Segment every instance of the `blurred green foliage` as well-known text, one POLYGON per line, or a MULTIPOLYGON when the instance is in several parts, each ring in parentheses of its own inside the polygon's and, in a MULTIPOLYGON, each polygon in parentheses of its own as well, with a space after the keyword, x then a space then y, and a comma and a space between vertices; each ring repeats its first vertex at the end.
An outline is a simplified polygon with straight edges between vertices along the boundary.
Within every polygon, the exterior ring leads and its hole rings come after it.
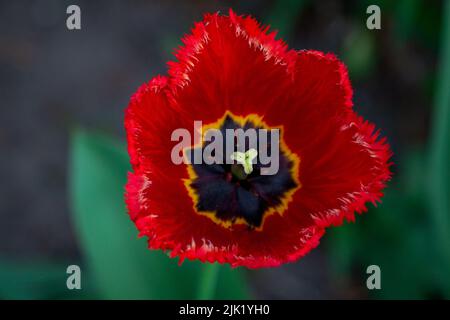
POLYGON ((435 244, 435 229, 427 207, 424 186, 426 172, 422 169, 426 166, 421 152, 413 152, 403 163, 404 174, 396 178, 396 182, 391 184, 387 190, 381 204, 376 208, 371 207, 369 214, 356 218, 357 222, 353 224, 345 224, 338 228, 330 229, 326 239, 336 275, 346 275, 353 278, 355 282, 363 286, 367 277, 366 267, 373 264, 380 266, 381 270, 381 290, 375 290, 371 292, 375 297, 389 299, 404 299, 441 298, 447 295, 446 287, 450 280, 449 268, 445 266, 442 253, 439 246, 435 244))
MULTIPOLYGON (((370 214, 363 217, 357 217, 357 223, 330 230, 330 235, 327 239, 336 273, 344 274, 360 283, 365 283, 366 273, 365 267, 375 264, 380 266, 382 274, 382 290, 371 292, 375 297, 388 299, 395 298, 407 299, 440 298, 450 298, 450 178, 448 166, 450 162, 450 113, 450 1, 444 1, 444 16, 440 42, 441 48, 437 77, 430 139, 428 145, 395 157, 398 173, 387 190, 382 205, 376 208, 370 208, 370 214)), ((440 20, 435 10, 429 10, 437 6, 426 7, 427 1, 378 1, 378 3, 388 3, 393 11, 385 10, 384 13, 392 13, 394 17, 398 40, 402 42, 422 39, 424 29, 417 26, 433 25, 435 35, 440 27, 435 23, 440 20)), ((350 73, 358 75, 358 69, 368 69, 362 62, 354 63, 352 55, 347 55, 350 73)))
POLYGON ((346 39, 343 44, 341 59, 347 62, 347 66, 351 76, 352 80, 359 80, 368 77, 373 71, 377 63, 377 57, 374 33, 364 29, 355 29, 346 39))
POLYGON ((136 228, 126 213, 124 201, 124 187, 129 166, 129 160, 125 145, 104 136, 77 130, 72 137, 69 176, 71 201, 73 209, 73 219, 83 258, 81 269, 81 290, 67 290, 66 283, 68 276, 66 269, 72 262, 56 264, 33 261, 8 263, 3 260, 0 264, 0 299, 186 299, 246 299, 250 297, 241 268, 231 269, 228 265, 223 265, 186 261, 180 266, 177 259, 171 259, 161 251, 148 250, 145 239, 138 239, 136 228))
POLYGON ((439 1, 414 0, 363 0, 357 2, 355 9, 359 14, 354 16, 360 17, 365 14, 366 8, 370 5, 377 5, 381 8, 382 20, 382 25, 386 28, 393 28, 396 41, 403 42, 421 42, 427 46, 436 47, 439 41, 439 30, 441 22, 441 15, 439 1))
MULTIPOLYGON (((446 0, 444 7, 444 11, 445 19, 443 20, 441 50, 440 51, 440 59, 438 67, 437 84, 434 103, 433 126, 432 126, 429 146, 429 157, 427 165, 429 166, 428 194, 429 196, 429 210, 433 213, 437 244, 442 251, 444 256, 444 264, 447 273, 450 269, 450 172, 449 168, 450 160, 450 66, 450 1, 446 0)), ((450 281, 446 282, 447 296, 450 299, 450 281)))
POLYGON ((112 299, 172 299, 217 298, 240 299, 248 297, 247 289, 240 270, 224 266, 204 264, 197 262, 185 261, 180 267, 175 259, 171 259, 161 251, 148 251, 145 239, 137 239, 137 230, 126 213, 124 202, 124 187, 126 180, 126 174, 130 169, 125 145, 118 143, 104 136, 78 131, 73 136, 72 147, 70 187, 74 213, 74 221, 88 270, 92 275, 92 279, 101 298, 112 299), (209 286, 206 295, 200 285, 209 286), (210 269, 214 270, 212 280, 211 274, 210 269))
POLYGON ((97 297, 94 290, 89 286, 90 282, 88 275, 83 275, 86 285, 82 291, 69 291, 66 286, 66 282, 67 276, 66 271, 67 265, 50 263, 38 261, 19 261, 9 262, 2 259, 0 265, 0 299, 80 299, 93 299, 97 297))
POLYGON ((296 21, 297 21, 304 7, 310 0, 279 0, 274 2, 269 15, 267 19, 268 24, 273 28, 271 29, 277 30, 278 36, 283 38, 288 41, 294 31, 296 21))

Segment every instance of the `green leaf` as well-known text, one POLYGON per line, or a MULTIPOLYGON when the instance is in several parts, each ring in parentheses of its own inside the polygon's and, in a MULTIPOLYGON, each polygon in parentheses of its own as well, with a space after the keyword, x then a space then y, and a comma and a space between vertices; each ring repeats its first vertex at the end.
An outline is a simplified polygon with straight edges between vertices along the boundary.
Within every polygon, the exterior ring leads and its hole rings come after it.
POLYGON ((0 300, 15 299, 23 300, 34 299, 72 299, 93 298, 97 297, 88 286, 84 287, 84 281, 89 282, 89 276, 82 273, 82 290, 69 290, 66 285, 68 274, 66 274, 67 265, 63 265, 37 261, 23 261, 15 262, 0 260, 0 300))
MULTIPOLYGON (((450 1, 444 1, 444 11, 440 60, 438 71, 438 78, 435 98, 432 130, 430 140, 429 177, 428 191, 429 197, 429 205, 430 211, 434 220, 435 238, 437 245, 441 249, 445 256, 442 272, 447 276, 450 265, 450 246, 448 245, 450 237, 450 172, 449 168, 450 158, 450 68, 450 1)), ((447 297, 450 297, 450 284, 447 284, 447 297)))
MULTIPOLYGON (((177 260, 170 258, 161 251, 147 250, 146 239, 137 239, 137 231, 126 213, 124 201, 124 186, 126 182, 126 173, 130 168, 125 146, 103 136, 90 134, 78 130, 73 136, 70 175, 71 196, 75 223, 87 264, 102 298, 111 299, 192 299, 196 297, 204 265, 198 262, 184 262, 180 267, 177 260)), ((245 282, 228 281, 235 286, 230 292, 237 295, 245 288, 245 282)), ((238 271, 234 269, 231 278, 239 277, 238 271)), ((224 289, 218 288, 216 292, 224 289)))

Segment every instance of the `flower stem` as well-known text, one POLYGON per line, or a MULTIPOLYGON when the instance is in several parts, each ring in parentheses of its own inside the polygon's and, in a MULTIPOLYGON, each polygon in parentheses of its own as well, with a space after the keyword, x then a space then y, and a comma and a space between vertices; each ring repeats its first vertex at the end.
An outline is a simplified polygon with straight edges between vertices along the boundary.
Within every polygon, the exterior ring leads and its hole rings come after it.
POLYGON ((218 263, 206 263, 203 272, 200 279, 200 283, 197 295, 197 299, 202 300, 206 300, 213 299, 216 292, 216 288, 218 280, 219 271, 219 267, 220 267, 218 263))

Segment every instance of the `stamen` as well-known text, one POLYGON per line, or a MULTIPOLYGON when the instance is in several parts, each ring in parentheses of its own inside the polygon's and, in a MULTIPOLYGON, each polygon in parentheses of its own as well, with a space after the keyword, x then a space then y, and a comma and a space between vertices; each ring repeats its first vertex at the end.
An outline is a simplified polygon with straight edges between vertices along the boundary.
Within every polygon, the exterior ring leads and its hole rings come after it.
POLYGON ((231 159, 235 161, 236 161, 243 166, 245 174, 249 175, 250 174, 251 174, 253 170, 252 161, 257 157, 258 153, 256 149, 252 148, 245 152, 246 153, 240 152, 233 152, 231 155, 231 159))

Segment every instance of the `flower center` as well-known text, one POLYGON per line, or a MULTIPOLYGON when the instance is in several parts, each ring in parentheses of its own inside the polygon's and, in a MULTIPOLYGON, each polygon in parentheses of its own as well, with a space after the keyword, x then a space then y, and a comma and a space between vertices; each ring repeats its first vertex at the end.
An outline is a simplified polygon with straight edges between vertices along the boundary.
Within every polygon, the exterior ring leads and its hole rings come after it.
MULTIPOLYGON (((259 134, 254 135, 257 143, 252 143, 251 139, 237 139, 235 134, 231 144, 229 139, 225 139, 210 155, 219 161, 204 163, 187 164, 189 176, 185 181, 185 185, 194 203, 194 211, 211 219, 215 222, 227 228, 231 228, 236 225, 246 225, 250 229, 262 230, 265 218, 275 212, 282 214, 295 191, 300 187, 298 177, 299 158, 286 147, 279 134, 275 134, 258 116, 252 115, 245 117, 238 117, 228 112, 215 123, 205 126, 202 130, 213 129, 221 133, 223 137, 232 132, 245 132, 250 129, 256 130, 259 134), (269 167, 273 167, 276 161, 277 170, 270 172, 269 167)), ((183 150, 189 155, 199 151, 203 153, 210 150, 216 140, 202 139, 201 144, 183 150)))
POLYGON ((248 175, 252 173, 253 169, 253 160, 257 157, 258 153, 255 149, 251 148, 251 149, 245 152, 245 153, 237 151, 232 153, 230 158, 235 161, 242 165, 243 171, 244 171, 242 175, 242 168, 236 165, 233 165, 231 169, 232 173, 238 177, 241 180, 245 179, 248 175))

